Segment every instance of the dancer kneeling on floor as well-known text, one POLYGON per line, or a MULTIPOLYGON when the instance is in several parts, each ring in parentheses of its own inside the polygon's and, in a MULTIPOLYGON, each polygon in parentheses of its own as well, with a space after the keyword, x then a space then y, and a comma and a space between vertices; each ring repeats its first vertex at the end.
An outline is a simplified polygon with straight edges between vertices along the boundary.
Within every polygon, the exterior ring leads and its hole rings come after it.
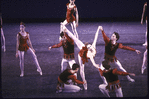
MULTIPOLYGON (((58 92, 62 92, 62 88, 63 90, 65 86, 63 85, 65 84, 69 84, 69 82, 66 82, 70 79, 74 82, 78 84, 85 84, 86 82, 85 81, 83 82, 77 79, 75 75, 73 74, 77 73, 80 67, 78 64, 74 63, 72 67, 72 69, 67 69, 62 72, 59 76, 58 79, 57 88, 56 88, 58 92)), ((72 85, 75 86, 77 85, 72 85)))
POLYGON ((99 67, 99 71, 102 77, 103 75, 105 77, 107 82, 109 83, 107 84, 101 84, 99 85, 99 89, 100 89, 102 93, 108 97, 110 97, 108 92, 115 92, 116 93, 116 97, 123 97, 122 89, 120 83, 119 78, 118 80, 118 75, 126 76, 127 75, 135 76, 135 74, 134 73, 130 73, 119 71, 118 72, 116 68, 112 69, 109 67, 111 67, 108 63, 107 61, 103 61, 102 64, 105 69, 103 70, 102 71, 99 67))

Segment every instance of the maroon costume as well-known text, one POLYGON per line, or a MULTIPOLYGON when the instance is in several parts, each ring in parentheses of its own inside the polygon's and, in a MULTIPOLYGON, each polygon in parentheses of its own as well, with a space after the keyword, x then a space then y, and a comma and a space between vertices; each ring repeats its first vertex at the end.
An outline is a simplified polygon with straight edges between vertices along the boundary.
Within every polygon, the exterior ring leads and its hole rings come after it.
POLYGON ((106 89, 108 89, 110 91, 115 91, 113 90, 117 89, 121 87, 120 82, 118 78, 118 74, 119 75, 125 76, 130 74, 129 73, 120 71, 117 71, 116 67, 115 69, 111 69, 107 71, 105 70, 102 71, 99 67, 99 71, 102 77, 103 75, 106 79, 108 83, 108 86, 107 84, 106 89))
POLYGON ((70 78, 72 81, 77 83, 78 84, 83 84, 85 83, 77 79, 75 75, 70 72, 70 69, 67 69, 63 71, 58 78, 58 83, 67 83, 67 82, 70 78))
POLYGON ((83 46, 79 53, 80 56, 83 63, 84 65, 86 61, 87 63, 88 61, 87 54, 88 50, 86 46, 84 48, 83 46))
POLYGON ((73 16, 74 12, 74 8, 77 8, 76 7, 75 5, 73 8, 69 8, 69 3, 66 4, 67 8, 66 19, 68 23, 72 22, 76 20, 74 14, 73 16))
POLYGON ((61 41, 60 43, 52 46, 52 48, 57 48, 63 46, 64 54, 63 58, 66 59, 74 59, 74 43, 73 39, 71 39, 65 32, 64 35, 66 38, 66 42, 62 40, 61 41))
POLYGON ((104 31, 102 31, 103 38, 105 42, 105 55, 104 59, 107 60, 111 61, 109 62, 114 62, 114 59, 116 62, 117 59, 115 55, 116 50, 119 48, 132 51, 135 51, 135 49, 127 46, 124 46, 120 43, 116 43, 115 45, 111 43, 111 41, 106 35, 104 31))
MULTIPOLYGON (((27 51, 29 48, 28 43, 27 45, 28 36, 23 37, 25 36, 23 36, 19 33, 18 33, 20 37, 19 40, 19 46, 18 50, 23 51, 27 51)), ((28 32, 25 33, 30 34, 28 32)))

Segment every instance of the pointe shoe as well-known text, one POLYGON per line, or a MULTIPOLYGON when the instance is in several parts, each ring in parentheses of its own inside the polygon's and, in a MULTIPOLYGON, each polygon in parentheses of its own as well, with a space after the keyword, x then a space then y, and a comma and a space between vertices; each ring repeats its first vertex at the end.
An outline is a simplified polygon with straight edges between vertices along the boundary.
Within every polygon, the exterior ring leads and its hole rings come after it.
POLYGON ((87 90, 87 82, 84 84, 83 85, 85 90, 87 90))
POLYGON ((142 67, 141 70, 142 75, 143 74, 145 69, 146 69, 146 67, 142 67))
POLYGON ((146 41, 143 45, 142 43, 143 46, 147 46, 147 42, 146 41))
POLYGON ((25 74, 21 73, 20 77, 23 77, 24 75, 25 74))
POLYGON ((37 72, 41 73, 39 74, 42 75, 42 71, 38 69, 37 68, 37 72))

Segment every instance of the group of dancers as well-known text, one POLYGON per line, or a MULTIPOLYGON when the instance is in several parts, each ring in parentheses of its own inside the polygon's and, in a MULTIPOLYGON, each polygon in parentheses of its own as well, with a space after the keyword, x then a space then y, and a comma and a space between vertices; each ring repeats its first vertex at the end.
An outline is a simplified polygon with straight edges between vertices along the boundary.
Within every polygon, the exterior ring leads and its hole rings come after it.
MULTIPOLYGON (((115 54, 118 48, 133 51, 138 54, 142 53, 140 51, 117 42, 118 41, 120 37, 118 33, 114 32, 111 36, 111 38, 107 37, 102 26, 98 26, 97 30, 95 34, 94 40, 92 44, 87 43, 83 43, 79 38, 76 28, 78 25, 79 17, 77 8, 75 4, 75 0, 68 0, 70 1, 67 5, 66 3, 67 8, 66 19, 65 21, 60 23, 60 32, 59 43, 49 47, 48 49, 50 50, 54 48, 58 48, 62 46, 64 52, 63 57, 61 63, 61 73, 58 78, 57 89, 60 93, 65 86, 65 84, 72 84, 77 86, 77 84, 83 84, 84 89, 87 90, 87 82, 85 78, 84 68, 86 63, 88 62, 88 59, 90 59, 94 67, 98 69, 100 73, 100 75, 103 81, 103 84, 99 85, 99 88, 103 94, 109 97, 109 92, 114 91, 116 92, 116 96, 119 97, 123 97, 123 95, 119 79, 118 80, 118 75, 122 75, 127 77, 128 81, 132 82, 136 81, 129 76, 135 76, 135 74, 133 73, 127 73, 125 69, 122 66, 115 54), (98 50, 96 50, 96 44, 98 37, 99 31, 101 31, 105 43, 105 47, 104 60, 101 65, 100 65, 95 62, 94 58, 98 50), (78 57, 79 64, 78 65, 75 61, 74 48, 74 44, 76 44, 79 50, 78 57), (66 25, 70 23, 72 28, 73 33, 72 33, 67 29, 66 25), (80 73, 82 80, 82 81, 78 80, 77 77, 77 73, 80 68, 80 73), (116 68, 112 69, 110 65, 112 64, 113 63, 122 71, 118 71, 116 68), (67 66, 67 62, 68 63, 70 67, 68 70, 67 66), (75 11, 76 15, 76 19, 74 15, 74 13, 75 11)), ((20 61, 20 68, 21 72, 20 77, 24 77, 24 53, 26 52, 30 54, 33 58, 37 68, 37 73, 38 71, 41 76, 42 74, 42 70, 40 66, 30 39, 29 33, 25 31, 25 25, 22 21, 20 24, 20 31, 17 35, 16 52, 16 57, 20 56, 19 57, 20 61)), ((145 43, 142 45, 146 46, 146 50, 144 54, 143 62, 141 70, 142 74, 146 68, 145 62, 147 61, 147 34, 148 30, 146 30, 145 43)), ((4 52, 6 51, 5 44, 5 40, 2 28, 2 16, 1 18, 1 36, 3 39, 3 46, 4 52)), ((143 20, 145 9, 146 6, 147 8, 147 1, 144 5, 141 21, 141 24, 143 24, 143 20)), ((146 18, 146 26, 147 24, 147 16, 146 18)))

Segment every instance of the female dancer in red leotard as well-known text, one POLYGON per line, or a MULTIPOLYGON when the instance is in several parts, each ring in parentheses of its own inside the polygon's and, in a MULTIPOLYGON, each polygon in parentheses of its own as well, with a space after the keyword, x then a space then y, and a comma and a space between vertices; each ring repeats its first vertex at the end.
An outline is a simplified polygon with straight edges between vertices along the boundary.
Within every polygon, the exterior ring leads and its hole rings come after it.
POLYGON ((61 22, 60 27, 60 33, 61 33, 63 29, 63 25, 64 26, 70 23, 72 28, 72 30, 76 38, 79 38, 78 35, 76 28, 78 25, 79 17, 77 8, 74 2, 76 1, 74 0, 69 0, 70 2, 71 3, 67 3, 66 6, 67 6, 66 19, 65 18, 64 22, 61 22), (73 15, 75 11, 76 15, 76 19, 75 16, 73 15))

